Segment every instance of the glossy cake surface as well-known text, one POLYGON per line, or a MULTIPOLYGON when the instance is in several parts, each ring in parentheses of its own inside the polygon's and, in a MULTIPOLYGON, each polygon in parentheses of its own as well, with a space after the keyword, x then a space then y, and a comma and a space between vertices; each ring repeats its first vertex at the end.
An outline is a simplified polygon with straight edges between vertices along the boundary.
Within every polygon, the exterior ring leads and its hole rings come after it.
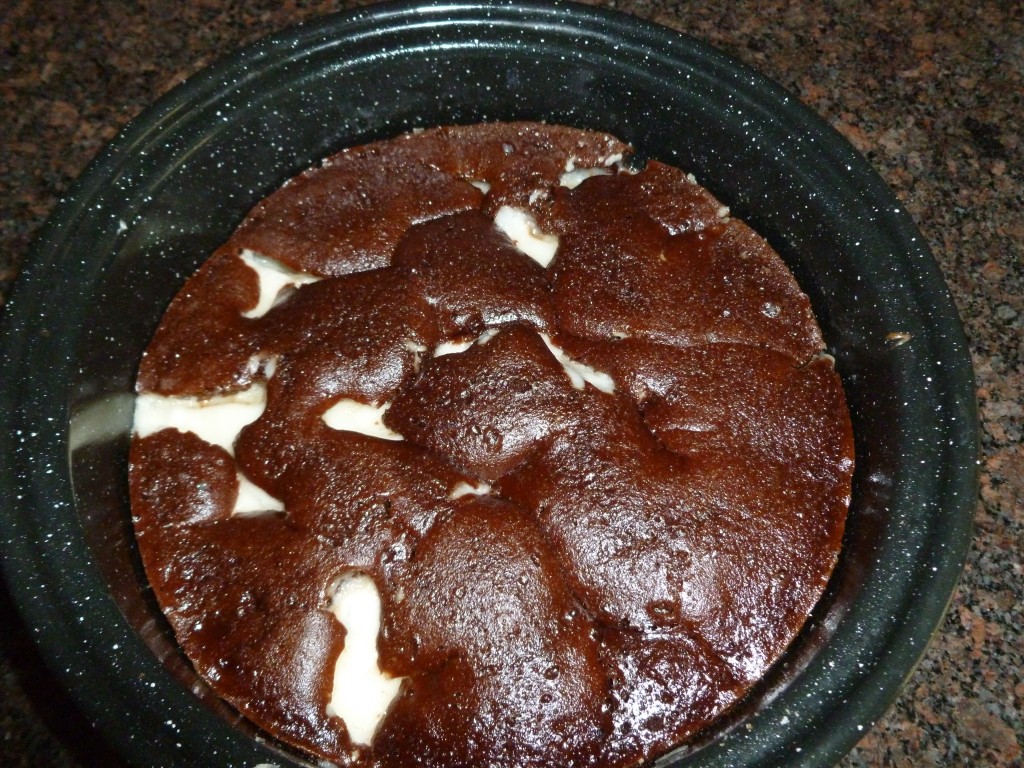
POLYGON ((428 130, 342 152, 292 180, 258 205, 176 296, 142 361, 130 481, 137 537, 149 579, 186 655, 218 694, 280 740, 339 764, 394 766, 629 766, 654 758, 715 720, 757 681, 794 638, 823 590, 838 556, 851 486, 853 446, 843 392, 804 294, 776 253, 683 171, 652 161, 638 171, 622 165, 631 148, 604 134, 537 124, 491 124, 428 130), (360 630, 341 621, 336 597, 357 576, 380 601, 375 665, 393 683, 378 713, 358 725, 344 699, 365 695, 348 684, 339 659, 360 630))

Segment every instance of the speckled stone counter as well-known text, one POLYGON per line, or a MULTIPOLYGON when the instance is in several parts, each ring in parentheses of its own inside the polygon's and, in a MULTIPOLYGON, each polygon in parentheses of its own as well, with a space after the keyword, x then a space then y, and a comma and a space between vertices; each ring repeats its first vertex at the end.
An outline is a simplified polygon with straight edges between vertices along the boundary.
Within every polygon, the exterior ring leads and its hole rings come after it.
MULTIPOLYGON (((1021 445, 1024 327, 1024 144, 1024 5, 1016 2, 903 1, 818 3, 771 0, 687 3, 636 1, 604 4, 676 28, 709 42, 781 83, 844 134, 865 156, 900 197, 930 243, 964 320, 976 370, 982 423, 981 492, 977 506, 975 543, 943 625, 892 710, 869 730, 843 766, 1024 766, 1024 639, 1020 607, 1024 602, 1024 449, 1021 445)), ((11 0, 0 13, 3 109, 0 154, 0 307, 19 270, 35 231, 89 160, 127 121, 183 79, 236 47, 283 27, 354 3, 195 0, 186 3, 11 0)), ((0 592, 0 766, 110 766, 118 764, 45 670, 6 593, 0 592)))

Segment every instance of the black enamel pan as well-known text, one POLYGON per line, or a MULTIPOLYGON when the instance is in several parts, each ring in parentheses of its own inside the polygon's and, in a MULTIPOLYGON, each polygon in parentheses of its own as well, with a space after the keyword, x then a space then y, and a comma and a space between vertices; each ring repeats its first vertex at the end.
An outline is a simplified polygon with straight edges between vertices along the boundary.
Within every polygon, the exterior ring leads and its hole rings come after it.
POLYGON ((811 300, 846 388, 856 437, 857 471, 844 551, 828 592, 793 648, 743 706, 695 745, 669 756, 665 763, 691 766, 830 765, 848 751, 893 701, 944 614, 967 552, 976 486, 977 421, 969 357, 959 319, 925 241, 882 180, 842 137, 773 82, 694 39, 623 15, 549 2, 438 2, 381 6, 329 17, 264 40, 220 62, 174 90, 127 127, 80 178, 38 237, 0 326, 0 486, 4 577, 46 660, 105 739, 132 764, 168 766, 290 764, 301 760, 252 729, 210 695, 181 655, 146 586, 131 534, 126 471, 134 372, 163 310, 186 276, 230 233, 253 204, 293 175, 333 151, 421 126, 499 120, 541 120, 611 132, 635 145, 639 154, 687 169, 779 250, 811 300))

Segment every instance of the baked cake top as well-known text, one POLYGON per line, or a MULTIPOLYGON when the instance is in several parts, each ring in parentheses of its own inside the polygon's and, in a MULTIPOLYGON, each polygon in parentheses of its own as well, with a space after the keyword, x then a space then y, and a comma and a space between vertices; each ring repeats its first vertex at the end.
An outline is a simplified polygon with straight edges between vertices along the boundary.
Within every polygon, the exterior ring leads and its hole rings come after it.
POLYGON ((796 635, 822 591, 838 555, 850 490, 854 451, 843 392, 806 298, 775 251, 684 172, 653 161, 637 171, 623 165, 631 148, 608 135, 557 126, 511 123, 434 129, 347 150, 293 179, 260 203, 175 297, 142 361, 130 478, 137 537, 149 579, 185 653, 215 691, 275 737, 338 764, 397 766, 630 766, 666 751, 715 719, 756 682, 796 635), (352 676, 361 664, 380 672, 372 682, 352 676))

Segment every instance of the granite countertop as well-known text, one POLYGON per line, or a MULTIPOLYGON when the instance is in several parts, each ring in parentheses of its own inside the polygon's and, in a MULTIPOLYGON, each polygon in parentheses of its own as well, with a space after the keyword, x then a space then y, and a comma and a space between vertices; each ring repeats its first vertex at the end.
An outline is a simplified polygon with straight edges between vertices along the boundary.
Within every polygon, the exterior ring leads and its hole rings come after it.
MULTIPOLYGON (((1020 607, 1024 602, 1024 449, 1021 444, 1024 326, 1024 142, 1024 4, 1005 0, 883 0, 879 3, 706 0, 700 4, 635 0, 600 3, 673 27, 705 40, 775 79, 831 123, 861 151, 901 199, 930 244, 964 320, 976 370, 982 426, 981 490, 976 509, 976 532, 963 577, 937 636, 893 708, 869 730, 843 766, 1024 766, 1024 635, 1020 607)), ((89 160, 127 121, 184 78, 237 47, 290 24, 357 3, 204 0, 121 2, 9 0, 0 16, 3 106, 0 166, 0 307, 40 225, 89 160)), ((4 590, 0 589, 0 765, 9 766, 118 765, 43 667, 4 590)))

